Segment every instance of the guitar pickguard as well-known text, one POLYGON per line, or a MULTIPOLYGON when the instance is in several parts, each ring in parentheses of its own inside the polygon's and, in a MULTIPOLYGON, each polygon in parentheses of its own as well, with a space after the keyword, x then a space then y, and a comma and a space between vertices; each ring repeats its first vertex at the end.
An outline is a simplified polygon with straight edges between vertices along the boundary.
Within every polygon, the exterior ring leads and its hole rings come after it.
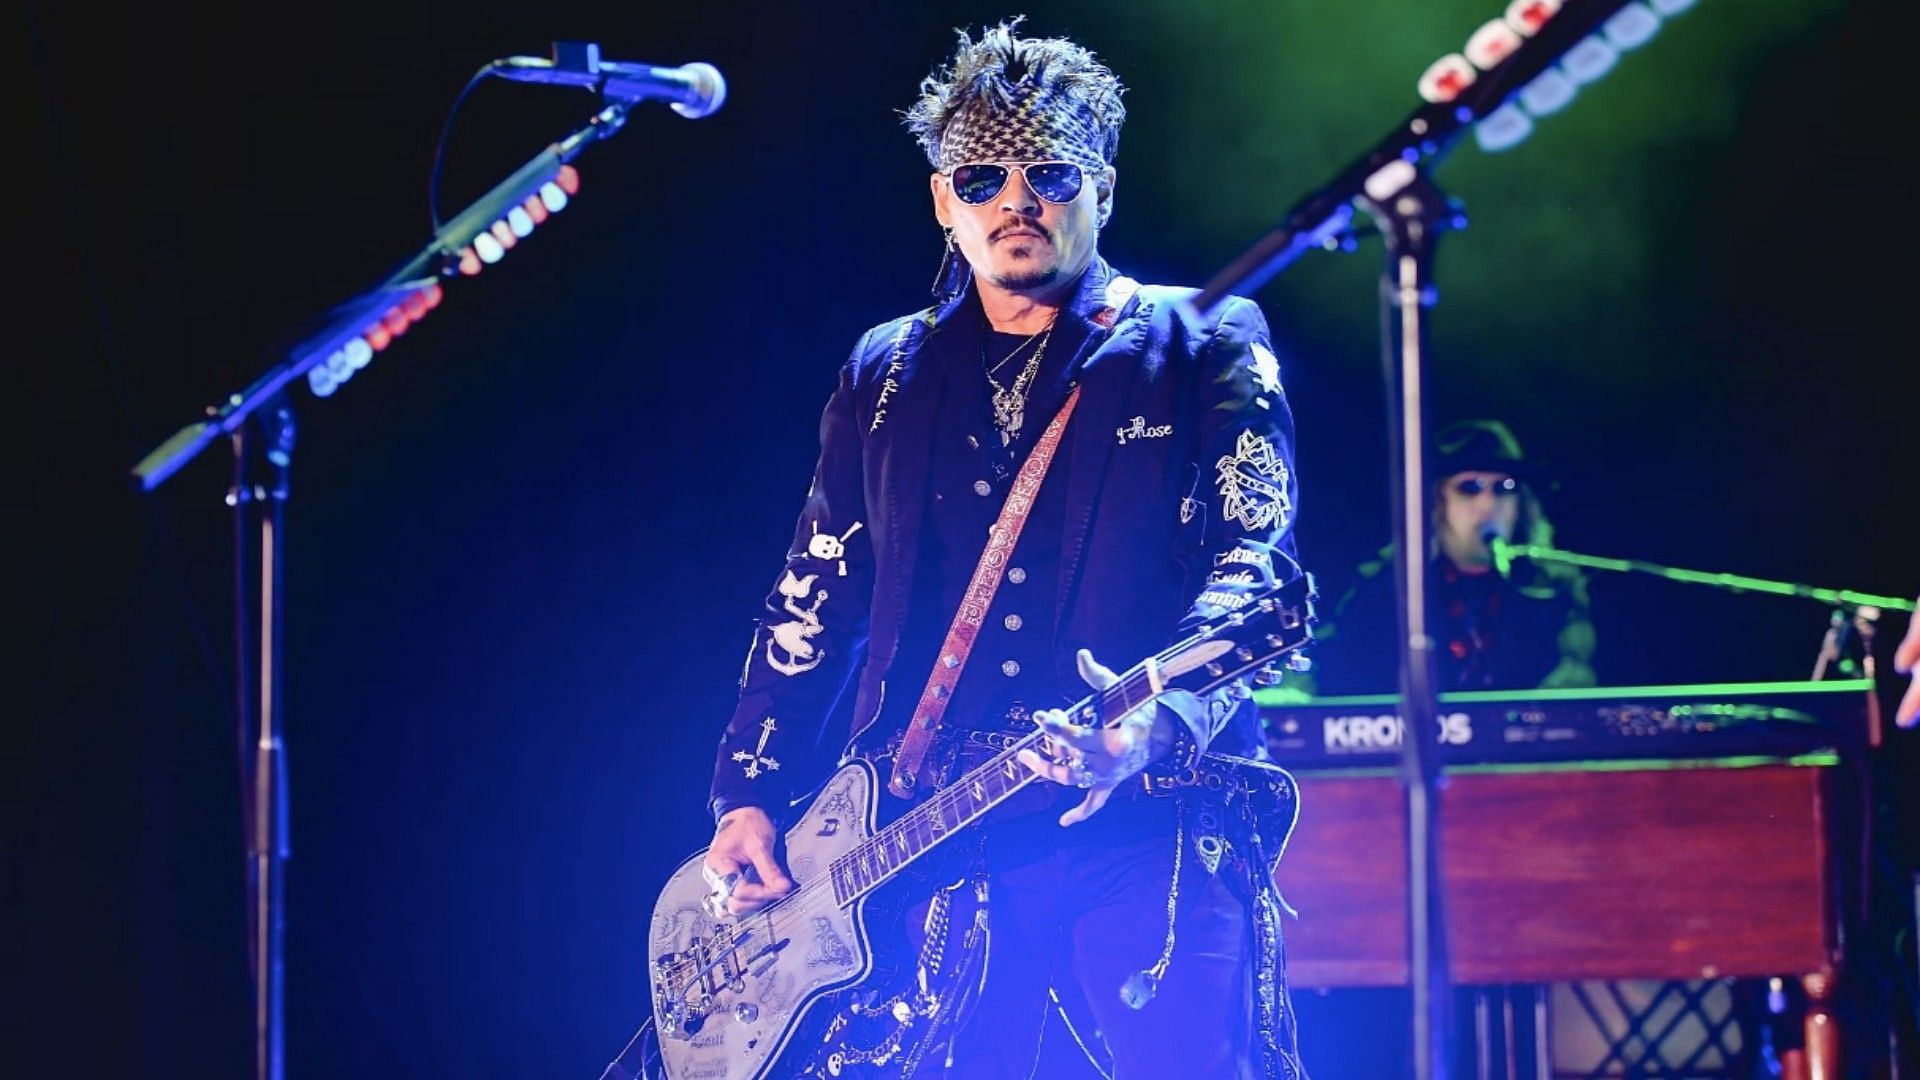
POLYGON ((864 979, 873 964, 860 901, 845 906, 836 899, 829 866, 874 835, 878 778, 866 762, 855 761, 836 772, 801 818, 786 833, 786 859, 796 891, 760 912, 722 920, 707 907, 710 888, 702 873, 705 850, 689 859, 674 873, 656 903, 648 949, 654 1011, 663 1062, 671 1080, 756 1080, 765 1076, 794 1032, 802 1013, 825 994, 864 979))

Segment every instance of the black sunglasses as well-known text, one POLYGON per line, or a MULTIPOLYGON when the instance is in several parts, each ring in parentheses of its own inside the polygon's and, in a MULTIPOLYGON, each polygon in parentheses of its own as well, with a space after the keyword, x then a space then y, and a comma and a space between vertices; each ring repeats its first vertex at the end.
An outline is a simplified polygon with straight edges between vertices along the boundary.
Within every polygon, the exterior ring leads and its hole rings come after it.
POLYGON ((954 166, 947 174, 956 197, 968 205, 982 205, 997 196, 1007 183, 1012 172, 1018 170, 1034 193, 1042 200, 1056 204, 1071 203, 1080 193, 1085 178, 1081 165, 1066 161, 1044 161, 1040 162, 989 162, 965 163, 954 166))
POLYGON ((1485 480, 1475 477, 1462 478, 1448 486, 1459 495, 1469 497, 1476 496, 1484 492, 1490 491, 1496 495, 1515 494, 1518 490, 1518 481, 1511 476, 1493 480, 1485 480))

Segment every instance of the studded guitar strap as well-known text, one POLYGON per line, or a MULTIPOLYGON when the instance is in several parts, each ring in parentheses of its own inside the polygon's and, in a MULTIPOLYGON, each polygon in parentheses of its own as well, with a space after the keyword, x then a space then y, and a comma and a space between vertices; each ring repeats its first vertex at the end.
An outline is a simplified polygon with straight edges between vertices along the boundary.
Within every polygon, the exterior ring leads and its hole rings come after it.
POLYGON ((1018 473, 973 574, 893 762, 888 790, 903 798, 912 797, 920 785, 925 756, 989 610, 1007 564, 1079 398, 1080 387, 1075 384, 1063 406, 1034 445, 1018 473))

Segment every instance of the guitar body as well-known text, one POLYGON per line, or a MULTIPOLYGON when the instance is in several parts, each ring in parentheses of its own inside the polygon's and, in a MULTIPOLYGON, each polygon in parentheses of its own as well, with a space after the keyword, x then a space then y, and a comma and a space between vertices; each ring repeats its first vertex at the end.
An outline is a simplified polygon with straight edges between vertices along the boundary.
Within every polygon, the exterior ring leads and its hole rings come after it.
POLYGON ((671 1080, 760 1080, 793 1038, 807 1009, 829 993, 861 982, 873 968, 873 956, 865 923, 865 896, 844 905, 836 902, 826 868, 875 835, 879 781, 872 766, 857 758, 837 771, 786 836, 786 862, 797 890, 775 907, 740 917, 718 919, 707 905, 711 888, 702 874, 704 849, 677 868, 656 903, 648 946, 654 1010, 662 1061, 671 1080))
MULTIPOLYGON (((854 758, 833 774, 783 840, 794 891, 754 913, 737 917, 715 914, 701 850, 677 867, 656 902, 647 944, 655 1037, 667 1080, 764 1080, 776 1073, 783 1077, 839 1077, 872 1068, 897 1075, 929 1052, 955 1010, 960 987, 978 972, 967 966, 979 951, 963 944, 940 961, 950 931, 965 938, 972 920, 952 919, 951 901, 963 882, 938 872, 943 858, 919 861, 931 851, 962 852, 965 847, 945 846, 1035 780, 1018 751, 1053 752, 1039 729, 1022 736, 917 802, 890 802, 888 823, 880 824, 881 781, 872 764, 854 758), (933 899, 921 924, 925 959, 891 946, 906 925, 906 893, 933 899), (888 945, 876 963, 870 916, 888 945)), ((1308 641, 1314 595, 1310 576, 1261 596, 1122 674, 1116 682, 1065 710, 1077 723, 1093 726, 1120 717, 1168 688, 1208 693, 1308 641)), ((1141 780, 1161 793, 1190 786, 1210 793, 1240 821, 1254 870, 1270 875, 1293 827, 1298 802, 1290 775, 1271 765, 1208 754, 1181 779, 1141 780)), ((1196 852, 1213 872, 1230 839, 1225 816, 1198 812, 1191 830, 1196 852)), ((643 1074, 645 1027, 605 1075, 617 1078, 643 1074)))
MULTIPOLYGON (((762 1080, 766 1078, 886 1075, 929 1015, 905 1003, 938 999, 914 993, 914 957, 903 922, 910 897, 923 897, 941 877, 916 876, 913 889, 892 888, 839 903, 825 874, 830 866, 885 843, 885 832, 878 829, 881 782, 873 766, 857 758, 839 769, 785 837, 786 861, 797 890, 779 905, 747 916, 719 919, 708 905, 712 891, 702 872, 704 850, 684 862, 673 874, 656 903, 648 948, 658 1049, 667 1080, 762 1080), (870 1062, 879 1072, 871 1074, 855 1062, 870 1062)), ((1207 754, 1203 765, 1252 775, 1255 782, 1234 797, 1242 826, 1225 830, 1253 840, 1266 865, 1254 868, 1269 879, 1297 821, 1298 803, 1292 777, 1276 766, 1207 754)), ((637 1062, 612 1076, 643 1076, 637 1062)))

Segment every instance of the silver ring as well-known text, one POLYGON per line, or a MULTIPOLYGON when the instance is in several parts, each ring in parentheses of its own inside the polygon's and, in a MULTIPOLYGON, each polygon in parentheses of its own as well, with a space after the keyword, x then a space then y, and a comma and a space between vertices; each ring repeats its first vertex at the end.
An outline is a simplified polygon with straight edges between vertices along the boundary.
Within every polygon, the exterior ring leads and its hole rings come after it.
POLYGON ((710 868, 703 867, 703 873, 713 890, 707 897, 707 903, 710 910, 717 918, 725 919, 730 915, 728 904, 742 875, 733 871, 723 875, 715 875, 710 868))

